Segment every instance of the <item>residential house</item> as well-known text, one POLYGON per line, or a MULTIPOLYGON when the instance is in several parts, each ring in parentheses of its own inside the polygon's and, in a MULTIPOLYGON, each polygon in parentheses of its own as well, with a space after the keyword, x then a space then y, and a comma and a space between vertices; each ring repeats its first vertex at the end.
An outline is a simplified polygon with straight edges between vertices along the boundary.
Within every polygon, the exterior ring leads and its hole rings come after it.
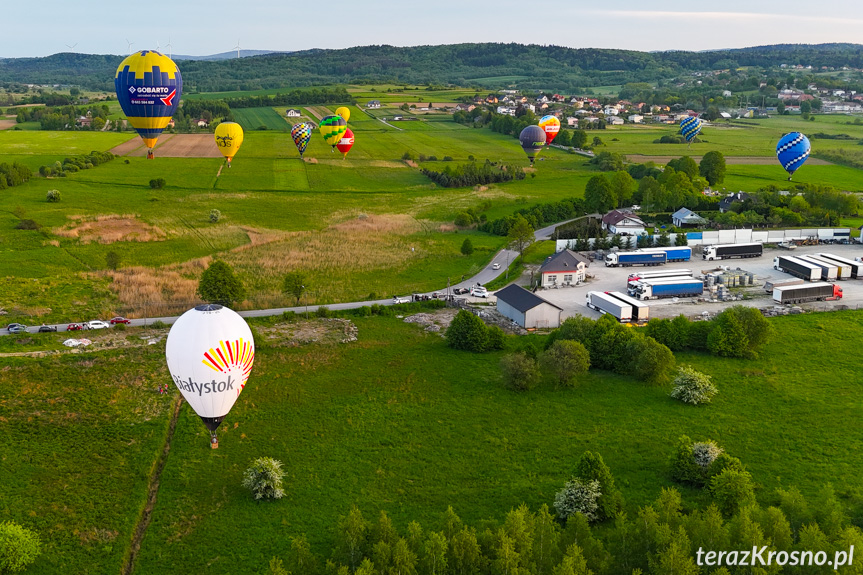
POLYGON ((535 113, 536 109, 533 103, 525 103, 520 105, 520 107, 524 109, 528 110, 532 113, 535 113))
POLYGON ((578 128, 579 119, 576 117, 568 117, 567 120, 567 126, 571 128, 578 128))
POLYGON ((722 93, 723 97, 725 97, 727 98, 732 96, 732 92, 729 90, 724 90, 722 93))
POLYGON ((205 119, 196 119, 198 120, 193 120, 193 123, 199 128, 204 128, 209 127, 209 122, 205 119))
POLYGON ((540 268, 540 286, 544 288, 565 285, 575 285, 585 281, 586 269, 590 263, 589 259, 569 249, 565 249, 547 258, 540 268))
POLYGON ((300 111, 296 109, 290 109, 286 110, 286 116, 289 117, 300 117, 301 115, 300 111))
POLYGON ((367 102, 367 108, 372 109, 376 109, 381 107, 381 104, 379 100, 372 100, 367 102))
POLYGON ((498 97, 494 94, 489 94, 486 98, 486 103, 491 104, 496 104, 499 102, 498 97))
POLYGON ((624 119, 618 116, 608 116, 606 119, 607 124, 610 125, 623 125, 624 123, 624 119))
POLYGON ((616 116, 619 114, 619 110, 617 106, 615 105, 608 105, 610 106, 606 106, 603 110, 603 113, 607 116, 616 116))
POLYGON ((726 212, 730 210, 732 205, 736 203, 745 201, 751 197, 748 193, 740 191, 740 192, 730 194, 721 200, 719 204, 719 212, 726 212))
POLYGON ((641 235, 645 230, 645 223, 631 212, 625 212, 617 210, 613 210, 602 217, 602 228, 613 234, 626 235, 641 235))
POLYGON ((553 329, 559 327, 562 308, 515 284, 511 284, 495 293, 497 300, 497 311, 522 327, 527 329, 544 328, 553 329))
POLYGON ((639 114, 632 114, 627 117, 627 120, 632 123, 642 123, 644 119, 644 116, 639 114))
POLYGON ((91 127, 92 123, 92 117, 86 116, 80 116, 76 121, 76 125, 83 127, 91 127))
POLYGON ((697 214, 686 208, 681 208, 672 215, 672 219, 673 225, 677 227, 694 226, 701 226, 706 224, 707 220, 701 217, 697 214))
POLYGON ((554 94, 551 99, 555 102, 562 102, 565 100, 564 96, 563 96, 559 94, 554 94))
POLYGON ((516 112, 516 108, 505 106, 498 106, 496 109, 496 113, 504 115, 515 116, 516 112))
POLYGON ((457 104, 455 107, 455 111, 462 111, 469 112, 475 109, 476 107, 475 105, 471 104, 467 104, 461 103, 463 104, 457 104))

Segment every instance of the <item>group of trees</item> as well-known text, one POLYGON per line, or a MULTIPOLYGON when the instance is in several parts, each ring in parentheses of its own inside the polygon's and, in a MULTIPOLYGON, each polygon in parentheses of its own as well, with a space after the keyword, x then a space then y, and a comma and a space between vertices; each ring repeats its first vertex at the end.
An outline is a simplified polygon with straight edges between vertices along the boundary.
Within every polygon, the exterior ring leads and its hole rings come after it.
POLYGON ((271 95, 251 96, 224 99, 224 103, 230 108, 234 109, 239 108, 283 106, 288 105, 310 105, 354 102, 353 98, 344 87, 322 87, 324 88, 297 89, 286 92, 282 92, 271 95))
POLYGON ((85 169, 89 169, 114 159, 115 157, 111 152, 93 151, 88 154, 64 158, 63 162, 58 161, 53 164, 40 166, 39 173, 42 177, 64 177, 69 173, 73 173, 85 169))
POLYGON ((422 168, 421 173, 442 187, 462 187, 505 182, 515 180, 521 180, 525 178, 525 173, 522 167, 514 165, 504 165, 496 166, 487 159, 485 163, 479 164, 472 162, 454 167, 446 166, 443 171, 438 171, 422 168))
POLYGON ((109 112, 108 106, 103 104, 99 106, 86 106, 78 107, 71 105, 66 105, 57 107, 45 106, 16 108, 17 115, 16 119, 17 123, 39 121, 42 130, 101 130, 106 123, 109 112), (78 126, 76 122, 79 117, 90 115, 91 121, 90 126, 78 126))
POLYGON ((16 161, 10 164, 4 162, 0 164, 0 189, 4 189, 8 187, 13 187, 27 182, 33 176, 30 168, 16 161))
POLYGON ((751 225, 768 225, 792 227, 803 225, 839 225, 840 216, 860 214, 861 204, 858 194, 841 191, 831 186, 823 186, 812 184, 793 184, 782 193, 774 186, 763 188, 751 194, 744 201, 731 205, 731 212, 722 215, 727 221, 719 220, 726 225, 740 225, 744 222, 751 225))
POLYGON ((585 215, 584 201, 582 198, 570 198, 555 202, 539 204, 529 208, 521 208, 510 216, 487 221, 479 226, 479 230, 499 236, 509 236, 510 229, 517 221, 518 216, 522 216, 529 223, 532 228, 537 229, 545 225, 585 215))
POLYGON ((500 327, 493 325, 488 326, 477 316, 465 310, 460 310, 453 319, 445 333, 448 346, 454 349, 478 353, 495 350, 503 349, 505 342, 505 334, 500 327))
POLYGON ((580 342, 564 340, 554 342, 548 349, 541 353, 532 346, 528 346, 524 351, 518 351, 503 357, 501 362, 504 384, 511 389, 519 391, 527 391, 536 387, 543 378, 552 381, 557 388, 576 386, 578 377, 587 372, 590 366, 590 354, 580 342))

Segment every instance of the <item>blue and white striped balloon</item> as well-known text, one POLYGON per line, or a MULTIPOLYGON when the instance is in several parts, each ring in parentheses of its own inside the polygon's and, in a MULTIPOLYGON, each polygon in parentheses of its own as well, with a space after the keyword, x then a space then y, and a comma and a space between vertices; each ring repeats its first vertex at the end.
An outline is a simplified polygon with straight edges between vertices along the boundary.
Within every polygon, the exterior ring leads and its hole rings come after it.
POLYGON ((680 132, 683 136, 685 140, 689 143, 700 133, 703 123, 699 118, 692 116, 682 120, 680 123, 680 132))
POLYGON ((806 160, 810 154, 811 146, 809 139, 800 132, 792 132, 782 137, 777 145, 776 151, 778 159, 783 167, 789 174, 789 178, 806 160))

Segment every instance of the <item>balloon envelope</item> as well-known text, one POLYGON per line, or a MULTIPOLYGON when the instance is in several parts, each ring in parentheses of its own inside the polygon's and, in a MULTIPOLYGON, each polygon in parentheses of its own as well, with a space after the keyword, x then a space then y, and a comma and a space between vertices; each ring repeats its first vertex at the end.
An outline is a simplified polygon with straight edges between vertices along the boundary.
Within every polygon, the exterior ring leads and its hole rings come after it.
POLYGON ((539 127, 542 128, 546 136, 546 144, 550 144, 560 130, 560 122, 558 118, 552 115, 545 115, 539 121, 539 127))
POLYGON ((166 361, 173 380, 185 399, 200 417, 213 433, 231 409, 247 381, 254 362, 254 340, 248 325, 237 313, 223 306, 212 304, 205 304, 186 311, 172 326, 166 342, 166 361))
POLYGON ((546 143, 546 138, 544 130, 538 126, 531 125, 524 128, 520 134, 519 138, 521 145, 528 157, 532 165, 536 155, 546 143))
POLYGON ((686 141, 691 142, 700 132, 704 122, 695 116, 683 119, 680 123, 680 132, 686 141))
POLYGON ((168 57, 156 51, 141 50, 129 56, 122 61, 115 74, 115 87, 118 100, 125 115, 150 150, 156 145, 157 138, 168 125, 172 116, 178 107, 182 92, 182 77, 176 64, 168 57))
POLYGON ((352 147, 354 143, 354 134, 350 129, 346 129, 344 136, 340 140, 336 147, 339 151, 345 155, 349 152, 352 147))
POLYGON ((811 145, 809 140, 806 136, 799 132, 792 132, 782 137, 778 143, 776 151, 778 160, 786 171, 791 175, 805 162, 809 155, 811 150, 811 145))
POLYGON ((243 141, 244 135, 242 128, 239 124, 232 122, 222 122, 216 127, 215 134, 215 139, 216 143, 224 157, 230 161, 239 149, 243 141))
POLYGON ((343 106, 336 109, 336 115, 340 116, 347 122, 349 121, 350 117, 350 112, 349 108, 343 106))
POLYGON ((291 130, 291 135, 302 159, 302 157, 311 138, 313 127, 311 124, 303 122, 304 123, 299 123, 293 126, 291 130))
POLYGON ((336 115, 323 117, 319 125, 319 129, 327 144, 329 144, 334 147, 341 139, 347 129, 347 123, 343 117, 336 115))

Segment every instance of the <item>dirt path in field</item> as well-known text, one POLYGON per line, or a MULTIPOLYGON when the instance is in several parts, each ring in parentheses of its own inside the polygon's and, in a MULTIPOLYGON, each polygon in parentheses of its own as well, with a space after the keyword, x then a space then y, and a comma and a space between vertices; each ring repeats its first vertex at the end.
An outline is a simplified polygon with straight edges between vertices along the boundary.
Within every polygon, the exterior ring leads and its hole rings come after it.
MULTIPOLYGON (((771 156, 764 157, 742 156, 727 156, 726 154, 725 159, 727 165, 773 165, 777 163, 776 158, 771 156)), ((628 161, 640 163, 653 162, 657 164, 665 164, 672 160, 681 156, 656 156, 636 155, 630 154, 626 156, 628 161)), ((809 157, 807 160, 807 165, 832 165, 832 163, 821 159, 809 157)), ((700 162, 703 156, 689 156, 696 162, 700 162)))
POLYGON ((14 127, 17 123, 18 122, 14 119, 0 119, 0 130, 10 129, 10 128, 14 127))
POLYGON ((305 108, 309 113, 313 115, 318 122, 325 116, 333 115, 333 113, 327 108, 320 106, 306 106, 305 108))
MULTIPOLYGON (((214 142, 212 134, 167 134, 160 137, 155 150, 156 157, 190 158, 221 158, 222 156, 214 142)), ((140 139, 136 138, 115 147, 110 151, 116 155, 122 155, 134 157, 146 157, 146 149, 140 139)))
POLYGON ((183 400, 182 396, 177 396, 174 401, 173 411, 163 449, 160 455, 149 483, 147 501, 137 524, 125 563, 122 571, 123 575, 131 575, 134 569, 134 564, 147 528, 150 522, 153 510, 155 506, 161 475, 166 464, 183 400))

